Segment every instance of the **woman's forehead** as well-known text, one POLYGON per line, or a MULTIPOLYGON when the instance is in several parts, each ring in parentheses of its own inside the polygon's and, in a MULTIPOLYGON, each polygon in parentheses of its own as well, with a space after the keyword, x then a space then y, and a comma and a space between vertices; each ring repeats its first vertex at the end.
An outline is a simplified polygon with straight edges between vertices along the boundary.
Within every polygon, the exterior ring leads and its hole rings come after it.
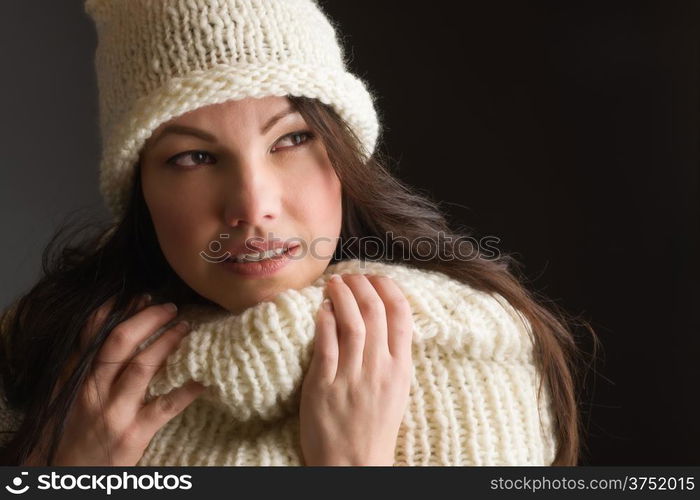
POLYGON ((155 146, 161 138, 171 133, 196 135, 210 142, 218 142, 216 136, 216 130, 234 128, 238 125, 248 127, 258 125, 259 132, 263 136, 278 121, 289 115, 301 115, 286 97, 249 98, 210 105, 201 107, 161 123, 146 141, 143 149, 149 149, 155 146))
POLYGON ((160 124, 154 131, 151 137, 157 136, 162 130, 171 125, 192 125, 196 122, 202 120, 209 122, 213 120, 251 121, 261 122, 273 115, 286 110, 294 111, 293 105, 286 97, 271 96, 258 98, 247 97, 243 99, 232 100, 200 107, 178 116, 172 118, 160 124))

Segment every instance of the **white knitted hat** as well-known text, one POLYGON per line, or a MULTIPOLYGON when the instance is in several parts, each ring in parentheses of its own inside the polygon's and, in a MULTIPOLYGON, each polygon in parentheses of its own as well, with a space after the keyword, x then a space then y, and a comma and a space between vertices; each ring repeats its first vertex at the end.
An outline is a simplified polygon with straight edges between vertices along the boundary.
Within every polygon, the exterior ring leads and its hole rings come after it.
POLYGON ((97 74, 102 150, 100 170, 100 190, 115 219, 119 219, 124 212, 136 162, 143 144, 161 123, 203 106, 241 98, 290 95, 316 98, 330 106, 344 119, 359 138, 367 159, 374 151, 380 127, 371 94, 362 80, 347 70, 344 53, 332 24, 314 0, 85 0, 85 10, 95 23, 98 39, 95 60, 97 74))

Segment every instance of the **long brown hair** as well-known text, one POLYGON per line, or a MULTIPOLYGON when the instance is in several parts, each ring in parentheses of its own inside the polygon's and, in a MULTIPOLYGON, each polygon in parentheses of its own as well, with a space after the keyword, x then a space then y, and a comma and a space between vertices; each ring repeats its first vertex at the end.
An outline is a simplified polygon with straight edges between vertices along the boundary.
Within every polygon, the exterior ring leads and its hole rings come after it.
MULTIPOLYGON (((0 374, 9 404, 32 418, 25 418, 11 440, 0 452, 0 465, 21 465, 47 432, 48 451, 42 459, 51 464, 61 437, 66 416, 89 370, 93 360, 112 328, 135 312, 136 298, 148 291, 158 300, 173 301, 179 306, 191 303, 212 303, 193 291, 170 267, 160 249, 142 191, 138 163, 130 200, 123 218, 116 224, 94 224, 99 229, 74 245, 60 243, 58 238, 66 229, 65 225, 57 231, 45 249, 42 260, 42 277, 33 288, 3 313, 0 323, 0 374), (69 357, 79 344, 80 330, 93 312, 113 296, 117 301, 89 347, 80 356, 71 374, 51 401, 50 397, 69 357)), ((332 108, 315 99, 287 96, 312 130, 322 141, 343 187, 343 215, 340 243, 372 237, 375 242, 384 242, 387 234, 409 243, 442 240, 444 252, 427 259, 402 255, 402 261, 415 267, 441 272, 481 291, 498 293, 525 316, 532 326, 535 360, 542 376, 538 397, 546 383, 550 392, 557 446, 556 457, 551 465, 577 465, 581 446, 581 420, 579 408, 581 352, 576 344, 572 326, 583 326, 597 339, 590 325, 572 318, 554 303, 526 289, 524 276, 517 261, 509 255, 486 256, 477 245, 470 259, 449 257, 462 256, 453 243, 468 241, 469 231, 463 227, 453 229, 438 204, 401 181, 389 171, 383 154, 379 151, 366 161, 362 155, 359 141, 351 129, 332 108)), ((330 263, 361 255, 363 249, 351 244, 340 247, 330 263)), ((94 225, 85 224, 77 228, 69 239, 94 225)), ((397 260, 384 248, 379 251, 385 260, 397 260)))

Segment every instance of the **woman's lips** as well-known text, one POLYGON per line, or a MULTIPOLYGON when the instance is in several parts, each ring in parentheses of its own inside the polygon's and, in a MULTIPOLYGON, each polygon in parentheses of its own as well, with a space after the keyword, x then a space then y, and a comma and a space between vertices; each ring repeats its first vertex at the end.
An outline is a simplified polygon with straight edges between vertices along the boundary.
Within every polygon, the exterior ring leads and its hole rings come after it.
POLYGON ((290 247, 287 251, 283 253, 260 261, 244 262, 237 262, 229 258, 221 263, 226 270, 242 276, 251 277, 260 277, 272 275, 288 265, 293 260, 289 257, 295 256, 297 249, 301 248, 298 244, 290 247))

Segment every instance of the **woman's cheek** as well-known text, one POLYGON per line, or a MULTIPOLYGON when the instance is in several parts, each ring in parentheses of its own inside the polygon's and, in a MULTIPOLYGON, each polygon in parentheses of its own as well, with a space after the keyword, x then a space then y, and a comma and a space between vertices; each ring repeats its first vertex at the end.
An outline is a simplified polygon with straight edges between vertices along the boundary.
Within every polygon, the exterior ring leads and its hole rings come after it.
POLYGON ((303 181, 291 180, 286 184, 288 196, 291 201, 289 205, 290 209, 298 213, 302 223, 320 220, 328 222, 333 220, 332 214, 341 211, 340 185, 338 181, 324 172, 317 172, 312 176, 307 176, 303 181))
POLYGON ((203 219, 196 201, 192 200, 183 200, 181 195, 171 192, 168 196, 158 197, 154 201, 151 211, 153 221, 162 251, 171 265, 179 267, 185 265, 189 266, 194 264, 193 260, 199 257, 199 252, 207 249, 208 241, 201 241, 201 238, 207 239, 206 235, 198 236, 198 232, 207 226, 203 219), (181 199, 181 203, 174 203, 173 200, 181 199))
POLYGON ((340 184, 336 177, 336 182, 332 179, 325 179, 316 192, 316 197, 317 203, 308 210, 307 220, 314 225, 311 230, 319 240, 315 246, 317 257, 322 260, 330 260, 337 247, 342 223, 342 201, 340 184))

